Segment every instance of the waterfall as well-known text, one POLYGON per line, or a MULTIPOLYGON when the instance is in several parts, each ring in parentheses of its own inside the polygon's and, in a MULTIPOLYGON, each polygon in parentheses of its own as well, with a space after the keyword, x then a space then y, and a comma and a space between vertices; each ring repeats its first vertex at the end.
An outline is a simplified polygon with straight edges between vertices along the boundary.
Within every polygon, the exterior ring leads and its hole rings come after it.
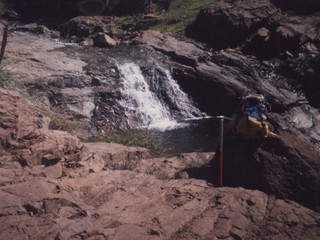
POLYGON ((158 124, 167 124, 169 125, 174 123, 173 119, 170 117, 170 113, 160 101, 158 97, 151 91, 149 86, 144 77, 138 65, 131 63, 127 63, 120 66, 119 67, 120 76, 122 81, 122 85, 121 94, 122 94, 121 105, 125 107, 127 114, 131 116, 136 121, 140 120, 143 125, 146 126, 158 124))
POLYGON ((121 97, 120 104, 125 108, 129 123, 130 126, 139 124, 151 128, 164 129, 168 127, 177 126, 177 121, 175 120, 170 112, 169 101, 171 106, 178 110, 181 117, 184 118, 195 117, 194 113, 200 112, 197 108, 193 107, 187 96, 180 88, 178 84, 171 76, 170 72, 158 66, 149 66, 144 68, 151 73, 143 72, 139 66, 135 63, 131 62, 118 66, 121 83, 121 97), (155 67, 157 71, 154 71, 155 67), (156 72, 159 72, 158 76, 156 72))
POLYGON ((192 118, 196 116, 200 116, 201 114, 200 110, 193 106, 186 93, 182 91, 178 83, 173 79, 169 70, 164 70, 165 73, 168 80, 169 85, 169 89, 166 90, 171 92, 171 98, 173 102, 178 108, 183 118, 192 118))

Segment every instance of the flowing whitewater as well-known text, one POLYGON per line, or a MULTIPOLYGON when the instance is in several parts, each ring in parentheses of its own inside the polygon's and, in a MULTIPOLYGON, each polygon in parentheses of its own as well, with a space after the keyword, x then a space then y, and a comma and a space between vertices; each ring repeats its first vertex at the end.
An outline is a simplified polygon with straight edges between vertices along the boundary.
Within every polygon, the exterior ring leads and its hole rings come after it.
POLYGON ((154 65, 141 67, 132 62, 122 64, 118 67, 121 83, 121 99, 120 104, 125 108, 129 123, 129 127, 133 123, 140 122, 140 127, 144 127, 161 129, 165 129, 178 126, 178 120, 199 116, 200 112, 197 108, 193 106, 186 93, 181 90, 178 84, 171 76, 170 72, 162 67, 154 65))
POLYGON ((120 103, 125 107, 127 116, 135 122, 140 121, 143 126, 148 126, 157 124, 162 125, 170 125, 175 124, 175 121, 171 118, 170 113, 163 103, 161 103, 160 99, 150 89, 149 85, 146 81, 138 65, 131 63, 126 63, 118 67, 122 83, 122 87, 121 91, 122 97, 120 103))

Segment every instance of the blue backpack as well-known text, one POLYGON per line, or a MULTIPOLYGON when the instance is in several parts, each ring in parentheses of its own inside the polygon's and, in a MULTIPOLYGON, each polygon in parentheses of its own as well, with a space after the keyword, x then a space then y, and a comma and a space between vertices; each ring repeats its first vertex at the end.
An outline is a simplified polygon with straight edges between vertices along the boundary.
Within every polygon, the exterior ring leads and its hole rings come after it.
POLYGON ((269 137, 275 138, 279 138, 279 136, 272 132, 272 127, 268 121, 268 113, 271 109, 270 105, 266 100, 263 95, 249 95, 244 98, 244 102, 242 104, 241 112, 238 120, 234 128, 234 134, 241 139, 254 140, 269 137))
POLYGON ((266 119, 269 111, 270 111, 270 106, 268 102, 266 100, 263 95, 258 94, 256 95, 249 95, 245 97, 244 102, 242 106, 241 113, 242 117, 247 116, 253 117, 260 121, 262 121, 266 119))

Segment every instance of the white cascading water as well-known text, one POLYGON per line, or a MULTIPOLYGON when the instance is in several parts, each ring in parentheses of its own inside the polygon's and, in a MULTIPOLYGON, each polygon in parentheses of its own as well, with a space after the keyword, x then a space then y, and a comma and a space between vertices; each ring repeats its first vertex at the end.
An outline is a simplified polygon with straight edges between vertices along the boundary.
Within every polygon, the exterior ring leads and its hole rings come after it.
POLYGON ((127 63, 118 67, 120 74, 122 82, 122 87, 121 91, 122 95, 122 99, 120 103, 125 107, 129 114, 131 114, 141 121, 144 126, 167 125, 173 125, 175 122, 170 116, 169 112, 163 105, 154 93, 150 91, 149 86, 141 72, 139 66, 133 63, 127 63))
MULTIPOLYGON (((120 104, 125 107, 129 117, 134 118, 135 121, 139 120, 144 127, 155 128, 164 130, 168 128, 177 126, 177 122, 172 118, 169 110, 150 89, 150 87, 137 64, 130 62, 132 63, 126 63, 118 67, 122 83, 122 87, 121 91, 122 97, 120 104)), ((165 91, 170 91, 170 95, 173 101, 178 107, 183 117, 186 118, 194 117, 193 113, 200 112, 197 108, 193 107, 187 96, 180 88, 178 84, 171 76, 169 71, 162 69, 165 73, 170 88, 165 91)))
POLYGON ((164 70, 165 73, 171 88, 169 90, 171 91, 171 95, 175 104, 177 105, 183 118, 195 118, 194 114, 199 115, 197 116, 201 115, 201 114, 200 110, 193 106, 186 93, 182 91, 178 83, 173 79, 169 70, 164 70))

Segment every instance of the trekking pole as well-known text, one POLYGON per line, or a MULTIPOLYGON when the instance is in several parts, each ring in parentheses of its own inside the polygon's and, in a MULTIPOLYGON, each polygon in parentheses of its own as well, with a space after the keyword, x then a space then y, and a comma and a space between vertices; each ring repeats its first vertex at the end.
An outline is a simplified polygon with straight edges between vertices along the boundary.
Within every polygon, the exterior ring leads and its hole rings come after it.
POLYGON ((219 156, 219 186, 221 187, 223 184, 223 159, 224 155, 223 151, 224 133, 224 120, 231 120, 233 119, 228 117, 222 116, 217 116, 214 118, 220 119, 220 139, 219 156))

